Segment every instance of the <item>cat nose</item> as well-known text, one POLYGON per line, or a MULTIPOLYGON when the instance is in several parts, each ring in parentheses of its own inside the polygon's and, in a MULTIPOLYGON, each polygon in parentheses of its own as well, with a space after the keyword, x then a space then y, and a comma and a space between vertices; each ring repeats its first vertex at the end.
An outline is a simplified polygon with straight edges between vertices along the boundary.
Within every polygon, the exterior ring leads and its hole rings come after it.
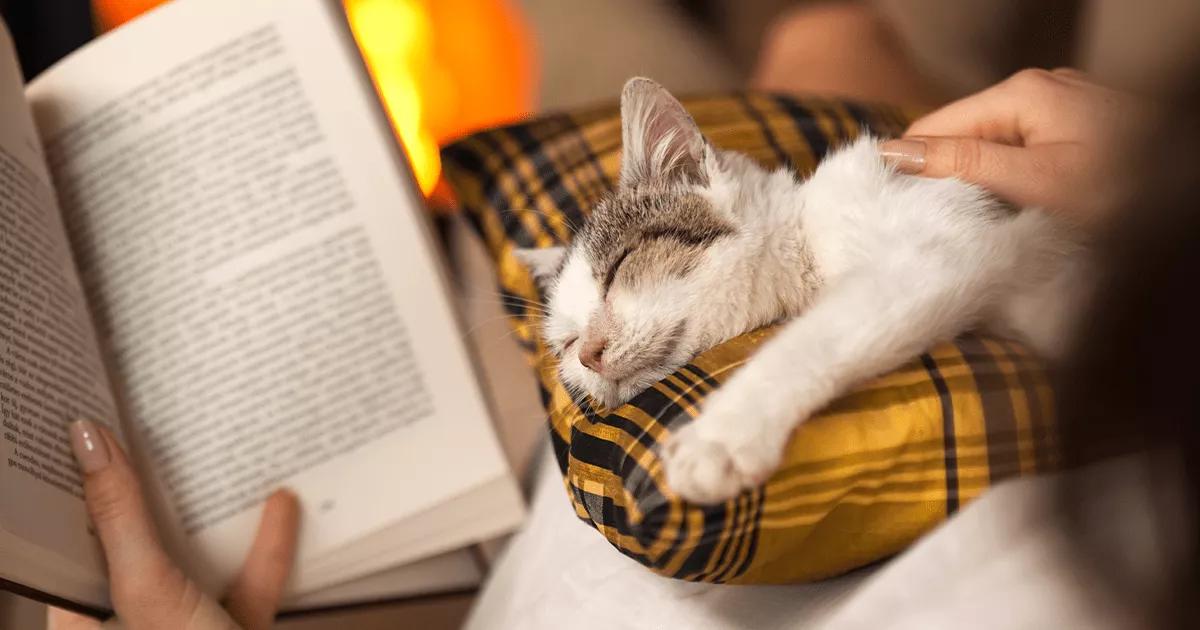
POLYGON ((600 374, 602 367, 602 358, 607 342, 604 338, 586 340, 581 347, 579 354, 579 360, 581 364, 595 372, 600 374))

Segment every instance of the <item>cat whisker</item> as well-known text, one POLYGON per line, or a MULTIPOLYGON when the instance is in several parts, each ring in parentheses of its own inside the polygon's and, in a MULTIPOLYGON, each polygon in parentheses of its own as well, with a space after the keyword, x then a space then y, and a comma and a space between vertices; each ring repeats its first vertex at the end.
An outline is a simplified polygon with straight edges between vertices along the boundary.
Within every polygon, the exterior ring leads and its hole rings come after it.
POLYGON ((481 302, 491 304, 498 304, 504 306, 517 306, 531 310, 535 309, 541 312, 546 312, 548 309, 548 305, 537 301, 517 296, 494 295, 485 297, 479 296, 465 296, 465 299, 474 302, 481 302))
MULTIPOLYGON (((460 336, 463 338, 467 338, 480 329, 492 324, 498 321, 502 321, 511 319, 511 315, 499 315, 476 322, 468 329, 462 332, 460 336)), ((517 327, 509 326, 509 331, 499 338, 505 338, 517 332, 517 327)), ((534 314, 531 316, 537 319, 544 318, 545 314, 534 314)))
POLYGON ((554 222, 567 227, 571 234, 578 233, 580 229, 564 212, 556 215, 552 215, 542 209, 530 206, 526 206, 522 208, 513 210, 514 213, 529 212, 540 216, 550 222, 554 222))
MULTIPOLYGON (((533 316, 544 319, 550 316, 550 310, 546 305, 529 300, 519 301, 515 299, 509 302, 509 297, 505 296, 477 297, 466 296, 465 299, 474 302, 479 302, 506 307, 518 308, 524 310, 526 316, 533 316)), ((497 317, 487 320, 488 321, 494 321, 501 318, 510 318, 516 316, 512 313, 505 313, 497 317)))
POLYGON ((501 340, 510 338, 518 333, 520 331, 514 327, 510 327, 510 330, 509 330, 496 339, 501 340))

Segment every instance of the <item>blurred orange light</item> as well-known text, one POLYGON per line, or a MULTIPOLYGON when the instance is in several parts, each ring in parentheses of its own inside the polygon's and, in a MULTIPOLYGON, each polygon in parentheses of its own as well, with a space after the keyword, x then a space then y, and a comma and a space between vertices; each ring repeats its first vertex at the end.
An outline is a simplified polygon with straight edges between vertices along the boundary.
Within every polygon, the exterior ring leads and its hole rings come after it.
MULTIPOLYGON (((533 57, 528 30, 510 0, 343 0, 348 20, 383 103, 408 156, 423 192, 430 195, 438 184, 441 169, 438 146, 476 129, 516 120, 531 112, 534 81, 533 57)), ((93 0, 94 12, 100 31, 108 31, 164 1, 160 0, 93 0)))
POLYGON ((94 0, 93 5, 93 14, 100 31, 104 32, 122 24, 148 10, 162 4, 164 0, 94 0))

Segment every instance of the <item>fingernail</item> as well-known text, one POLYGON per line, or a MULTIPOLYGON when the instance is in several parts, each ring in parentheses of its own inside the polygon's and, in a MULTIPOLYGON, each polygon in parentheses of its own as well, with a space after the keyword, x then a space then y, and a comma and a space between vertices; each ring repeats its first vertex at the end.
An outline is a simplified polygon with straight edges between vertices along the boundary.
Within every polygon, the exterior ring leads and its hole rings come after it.
POLYGON ((279 487, 272 492, 267 498, 267 501, 276 500, 283 500, 291 502, 298 502, 298 495, 291 489, 287 487, 279 487))
POLYGON ((86 474, 95 473, 107 467, 111 458, 106 442, 95 424, 88 420, 78 420, 71 423, 69 429, 72 449, 82 471, 86 474))
POLYGON ((893 166, 900 172, 910 174, 917 174, 923 171, 926 163, 925 158, 926 145, 923 141, 910 139, 896 139, 883 142, 880 146, 880 155, 885 161, 893 166))

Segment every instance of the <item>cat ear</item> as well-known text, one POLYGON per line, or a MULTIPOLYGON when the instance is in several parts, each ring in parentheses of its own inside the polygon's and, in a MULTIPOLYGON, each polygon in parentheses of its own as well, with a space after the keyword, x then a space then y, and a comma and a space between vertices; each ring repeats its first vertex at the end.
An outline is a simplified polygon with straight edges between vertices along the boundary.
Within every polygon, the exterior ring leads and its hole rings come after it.
POLYGON ((678 178, 704 185, 708 179, 705 164, 707 143, 693 119, 667 90, 652 80, 641 77, 630 79, 622 89, 621 104, 623 152, 620 179, 620 186, 634 186, 656 180, 678 178))
POLYGON ((514 256, 530 270, 531 274, 537 282, 542 283, 554 277, 560 269, 567 249, 563 245, 544 248, 514 248, 514 256))

